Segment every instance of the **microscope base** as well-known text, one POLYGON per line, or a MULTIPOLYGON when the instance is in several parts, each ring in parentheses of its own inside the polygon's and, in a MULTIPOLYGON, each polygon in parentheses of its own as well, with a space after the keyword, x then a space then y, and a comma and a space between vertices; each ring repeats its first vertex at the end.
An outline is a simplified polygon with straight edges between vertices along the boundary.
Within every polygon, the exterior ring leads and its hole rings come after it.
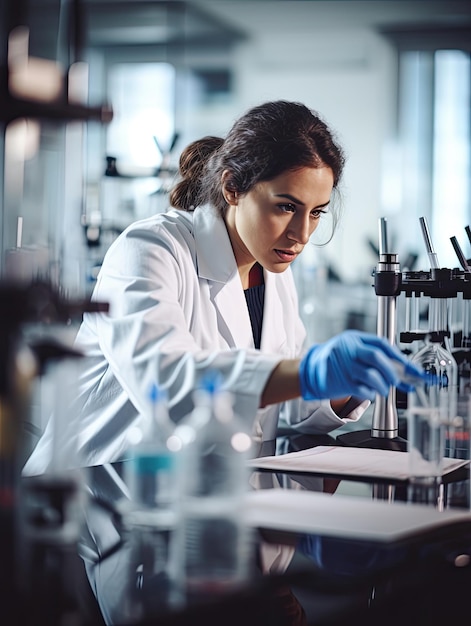
POLYGON ((373 437, 370 430, 361 430, 338 435, 336 439, 343 445, 349 446, 402 451, 407 451, 407 441, 401 437, 387 438, 373 437))

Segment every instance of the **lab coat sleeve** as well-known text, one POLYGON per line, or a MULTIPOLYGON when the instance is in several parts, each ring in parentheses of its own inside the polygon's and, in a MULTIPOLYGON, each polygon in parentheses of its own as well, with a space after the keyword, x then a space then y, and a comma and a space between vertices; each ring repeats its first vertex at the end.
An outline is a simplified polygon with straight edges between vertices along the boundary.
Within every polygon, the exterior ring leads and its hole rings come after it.
POLYGON ((281 412, 280 419, 290 426, 294 430, 299 433, 316 435, 328 433, 350 422, 355 422, 359 420, 371 403, 368 399, 361 402, 345 417, 339 417, 333 410, 328 400, 320 402, 304 402, 302 399, 289 402, 284 405, 281 412))

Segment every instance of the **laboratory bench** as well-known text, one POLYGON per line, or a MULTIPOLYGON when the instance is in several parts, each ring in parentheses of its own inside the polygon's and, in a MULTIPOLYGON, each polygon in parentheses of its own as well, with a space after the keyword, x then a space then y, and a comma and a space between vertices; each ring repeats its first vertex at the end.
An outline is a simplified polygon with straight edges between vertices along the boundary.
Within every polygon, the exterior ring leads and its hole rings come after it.
MULTIPOLYGON (((262 470, 265 475, 276 475, 281 488, 255 491, 250 521, 266 542, 296 547, 293 559, 285 574, 254 578, 249 588, 214 604, 197 607, 180 615, 169 615, 163 626, 184 626, 196 623, 259 626, 288 626, 279 604, 280 590, 291 589, 304 608, 309 626, 345 626, 360 623, 367 625, 406 626, 468 623, 469 609, 467 599, 471 583, 471 516, 466 508, 447 507, 442 511, 430 505, 408 503, 408 481, 328 474, 321 476, 276 470, 262 470), (309 493, 310 487, 319 488, 319 477, 326 492, 309 493)), ((283 429, 279 433, 279 448, 284 452, 297 451, 323 446, 339 446, 337 435, 363 428, 368 424, 368 414, 366 420, 351 424, 328 435, 310 436, 283 429)), ((465 485, 469 494, 469 471, 467 467, 451 472, 446 478, 446 483, 465 485)), ((401 436, 406 436, 406 425, 400 419, 401 436)))
MULTIPOLYGON (((286 541, 297 540, 297 550, 285 575, 300 575, 291 585, 306 611, 309 625, 380 624, 388 626, 425 624, 434 626, 444 623, 469 624, 468 594, 471 587, 471 526, 469 465, 452 471, 442 478, 442 510, 424 497, 420 504, 411 501, 411 482, 407 479, 394 479, 375 475, 359 477, 355 474, 303 472, 281 469, 258 469, 264 472, 276 471, 281 484, 298 483, 302 490, 308 488, 312 478, 322 476, 325 489, 337 506, 331 506, 331 520, 337 520, 342 514, 351 519, 352 526, 359 523, 356 517, 361 506, 365 516, 365 536, 355 535, 354 529, 328 532, 315 529, 315 534, 304 533, 296 519, 302 509, 293 514, 293 531, 286 532, 286 541), (437 524, 420 526, 419 519, 424 512, 429 520, 428 510, 437 524), (374 516, 379 524, 371 523, 374 516), (399 528, 406 531, 400 536, 399 528)), ((370 413, 357 422, 350 423, 328 435, 304 435, 287 426, 280 428, 278 449, 285 453, 298 452, 319 446, 344 446, 356 439, 351 433, 357 433, 360 441, 369 425, 370 413)), ((407 422, 404 412, 399 411, 398 438, 403 441, 407 439, 407 422)), ((329 522, 329 512, 319 509, 319 525, 338 526, 338 521, 329 522)), ((282 542, 284 533, 278 532, 276 539, 282 542)))
MULTIPOLYGON (((165 613, 137 622, 142 626, 191 626, 195 624, 237 626, 290 626, 282 609, 283 595, 290 588, 304 608, 308 626, 350 626, 354 624, 392 626, 459 624, 469 624, 468 594, 471 587, 471 515, 468 507, 446 507, 440 512, 436 507, 408 503, 407 481, 331 473, 318 474, 254 468, 255 474, 276 477, 275 488, 253 492, 250 523, 265 542, 295 547, 294 557, 284 575, 254 575, 243 590, 184 610, 165 613)), ((63 626, 59 612, 67 613, 67 603, 61 605, 54 586, 63 588, 69 577, 66 601, 77 609, 74 626, 105 626, 96 602, 88 584, 82 562, 76 554, 61 554, 67 569, 61 579, 37 580, 35 590, 17 611, 13 624, 63 626)), ((339 429, 328 435, 304 435, 283 426, 279 432, 279 449, 285 452, 295 452, 323 446, 340 446, 339 435, 368 427, 368 414, 366 419, 339 429)), ((469 468, 462 469, 447 476, 449 484, 464 485, 469 495, 469 468)), ((406 436, 404 421, 400 420, 401 431, 406 436)))

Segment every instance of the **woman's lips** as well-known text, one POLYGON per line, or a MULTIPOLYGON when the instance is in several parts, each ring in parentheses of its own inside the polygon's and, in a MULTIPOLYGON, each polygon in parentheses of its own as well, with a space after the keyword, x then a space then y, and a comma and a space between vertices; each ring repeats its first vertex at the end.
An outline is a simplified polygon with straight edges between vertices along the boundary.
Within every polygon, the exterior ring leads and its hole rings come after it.
POLYGON ((279 258, 284 262, 290 262, 294 260, 298 254, 293 251, 275 249, 275 251, 279 258))

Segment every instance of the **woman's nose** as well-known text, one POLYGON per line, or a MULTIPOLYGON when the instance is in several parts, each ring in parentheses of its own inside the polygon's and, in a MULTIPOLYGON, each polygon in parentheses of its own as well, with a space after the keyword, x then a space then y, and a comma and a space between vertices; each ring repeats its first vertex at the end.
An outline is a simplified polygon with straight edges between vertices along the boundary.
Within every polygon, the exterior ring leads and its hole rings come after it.
POLYGON ((287 233, 288 238, 304 245, 308 242, 311 235, 314 229, 312 223, 309 216, 306 218, 302 217, 295 217, 291 222, 289 227, 287 233))

